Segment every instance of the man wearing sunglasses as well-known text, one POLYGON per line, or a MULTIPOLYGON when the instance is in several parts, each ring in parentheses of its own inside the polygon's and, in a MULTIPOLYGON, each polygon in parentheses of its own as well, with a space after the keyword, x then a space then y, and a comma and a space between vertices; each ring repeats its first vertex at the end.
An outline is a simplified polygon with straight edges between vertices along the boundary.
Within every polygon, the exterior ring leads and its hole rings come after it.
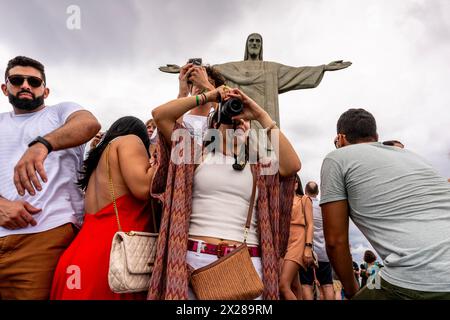
POLYGON ((83 160, 84 146, 100 129, 100 125, 94 116, 75 103, 66 102, 47 107, 44 102, 50 92, 46 84, 44 66, 39 62, 30 58, 19 56, 9 61, 5 73, 5 83, 0 87, 14 109, 12 112, 0 113, 0 299, 48 299, 54 269, 60 255, 73 239, 75 232, 74 225, 79 226, 82 220, 84 205, 83 197, 75 184, 83 160))
POLYGON ((321 204, 327 253, 333 268, 341 281, 347 298, 364 299, 450 299, 450 185, 421 157, 408 150, 383 144, 378 141, 376 122, 372 114, 363 109, 350 109, 341 115, 337 123, 337 136, 334 143, 338 149, 331 152, 324 159, 321 172, 321 204), (359 289, 354 274, 348 241, 349 217, 365 236, 382 259, 384 266, 373 283, 369 283, 357 293, 359 289))

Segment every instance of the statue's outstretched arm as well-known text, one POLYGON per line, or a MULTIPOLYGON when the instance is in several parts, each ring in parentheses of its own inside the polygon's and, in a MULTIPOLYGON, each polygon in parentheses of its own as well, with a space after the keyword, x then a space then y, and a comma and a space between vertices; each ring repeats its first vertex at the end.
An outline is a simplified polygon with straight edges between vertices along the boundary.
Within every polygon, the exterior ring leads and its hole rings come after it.
POLYGON ((170 73, 179 73, 181 68, 180 67, 180 66, 173 64, 166 64, 168 65, 159 67, 159 70, 163 72, 170 73))
POLYGON ((349 67, 352 63, 349 61, 337 60, 339 61, 334 61, 326 65, 324 70, 327 71, 334 71, 342 69, 349 67))

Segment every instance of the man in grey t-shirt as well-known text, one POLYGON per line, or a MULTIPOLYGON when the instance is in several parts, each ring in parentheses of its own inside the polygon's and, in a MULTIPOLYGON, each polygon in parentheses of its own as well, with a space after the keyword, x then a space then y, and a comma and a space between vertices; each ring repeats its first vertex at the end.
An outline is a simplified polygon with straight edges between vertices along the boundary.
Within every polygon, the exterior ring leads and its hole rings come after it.
POLYGON ((349 216, 362 232, 383 260, 384 267, 380 272, 380 277, 361 290, 355 298, 366 299, 450 299, 450 185, 422 158, 407 150, 378 143, 375 118, 363 109, 350 109, 341 115, 337 124, 336 150, 328 154, 323 161, 321 175, 321 204, 324 222, 324 230, 328 256, 343 286, 347 298, 353 297, 359 289, 354 277, 348 243, 349 216))

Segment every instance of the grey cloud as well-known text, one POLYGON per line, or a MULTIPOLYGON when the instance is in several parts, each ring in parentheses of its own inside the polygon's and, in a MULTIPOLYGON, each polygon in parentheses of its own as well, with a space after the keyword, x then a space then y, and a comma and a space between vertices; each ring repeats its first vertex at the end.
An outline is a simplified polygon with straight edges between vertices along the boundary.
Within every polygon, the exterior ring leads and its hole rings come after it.
POLYGON ((86 63, 91 60, 97 63, 111 63, 128 58, 132 58, 134 43, 135 31, 137 27, 137 17, 136 6, 131 2, 116 0, 77 1, 69 0, 53 0, 45 1, 33 0, 16 2, 16 1, 1 1, 9 4, 1 6, 8 10, 3 12, 0 21, 1 30, 10 30, 10 32, 1 32, 1 41, 9 44, 15 53, 36 57, 46 62, 86 63), (74 4, 81 8, 81 30, 71 30, 66 27, 66 22, 70 15, 66 13, 67 8, 74 4))
POLYGON ((449 38, 450 40, 450 2, 445 0, 436 0, 434 1, 418 2, 411 4, 411 8, 407 11, 410 19, 414 19, 423 26, 425 33, 419 44, 422 50, 439 50, 443 46, 450 47, 449 38))
MULTIPOLYGON (((141 19, 140 31, 144 37, 140 43, 140 48, 149 58, 167 63, 181 64, 192 56, 203 56, 206 52, 210 51, 213 44, 217 44, 229 27, 241 24, 244 20, 250 6, 249 2, 234 0, 225 2, 204 0, 192 1, 174 0, 170 1, 158 1, 158 5, 150 5, 146 2, 140 0, 138 6, 141 19)), ((244 50, 244 38, 241 45, 244 50)), ((225 42, 218 44, 226 46, 225 42)), ((208 61, 213 64, 218 61, 208 61)))
POLYGON ((10 30, 10 32, 2 32, 0 38, 2 43, 8 43, 15 53, 32 56, 49 63, 79 63, 93 65, 124 63, 133 63, 136 58, 165 60, 181 55, 184 61, 190 51, 204 51, 229 24, 240 22, 247 6, 235 0, 226 2, 226 8, 240 8, 231 10, 224 10, 224 2, 202 0, 198 1, 191 1, 97 0, 93 1, 85 0, 49 0, 45 1, 31 0, 20 2, 1 0, 3 8, 9 8, 3 12, 0 21, 1 30, 10 30), (81 30, 71 30, 66 27, 66 22, 70 15, 65 12, 70 5, 78 5, 81 10, 81 30))

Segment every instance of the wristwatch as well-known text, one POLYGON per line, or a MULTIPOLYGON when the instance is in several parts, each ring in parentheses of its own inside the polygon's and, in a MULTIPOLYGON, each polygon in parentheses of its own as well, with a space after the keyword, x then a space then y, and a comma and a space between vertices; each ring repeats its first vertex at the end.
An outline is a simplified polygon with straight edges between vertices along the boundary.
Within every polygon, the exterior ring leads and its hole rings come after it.
POLYGON ((53 148, 51 144, 44 138, 40 136, 38 136, 32 141, 28 144, 28 147, 30 147, 35 144, 37 143, 41 143, 47 148, 48 152, 49 153, 53 151, 53 148))

